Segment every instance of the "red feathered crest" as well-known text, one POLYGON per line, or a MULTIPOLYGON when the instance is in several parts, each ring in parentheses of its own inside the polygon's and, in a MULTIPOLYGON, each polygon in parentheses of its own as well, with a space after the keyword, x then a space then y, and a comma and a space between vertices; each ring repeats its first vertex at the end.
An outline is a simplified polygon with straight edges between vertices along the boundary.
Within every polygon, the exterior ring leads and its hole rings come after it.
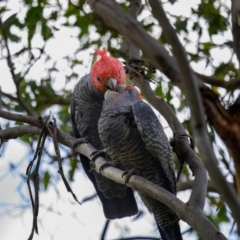
POLYGON ((106 90, 105 89, 104 84, 109 78, 114 78, 116 79, 118 84, 124 84, 125 82, 125 71, 121 62, 117 59, 111 56, 110 55, 110 54, 105 47, 101 49, 97 49, 96 51, 97 55, 97 59, 93 65, 92 68, 91 75, 91 79, 94 86, 98 89, 102 91, 106 90))

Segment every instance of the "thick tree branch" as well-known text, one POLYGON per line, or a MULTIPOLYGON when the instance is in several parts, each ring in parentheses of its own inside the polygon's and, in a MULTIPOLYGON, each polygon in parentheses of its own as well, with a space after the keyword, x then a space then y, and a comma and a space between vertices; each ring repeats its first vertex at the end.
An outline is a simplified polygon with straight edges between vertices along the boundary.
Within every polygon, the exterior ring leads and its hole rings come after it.
MULTIPOLYGON (((5 130, 0 130, 0 138, 6 140, 13 139, 26 135, 38 135, 41 133, 41 129, 38 128, 34 126, 28 125, 21 125, 23 126, 18 126, 10 128, 4 129, 5 130)), ((177 185, 177 191, 192 190, 194 186, 194 181, 190 180, 188 181, 182 182, 178 182, 177 185)), ((209 180, 207 188, 208 192, 214 192, 218 193, 218 191, 215 185, 210 181, 209 180)))
POLYGON ((43 126, 41 121, 39 121, 39 118, 27 116, 21 114, 17 114, 9 112, 2 110, 0 110, 0 117, 4 118, 5 119, 16 121, 27 123, 34 126, 42 128, 41 127, 43 126))
MULTIPOLYGON (((180 158, 185 160, 189 165, 195 176, 194 187, 190 197, 189 203, 194 205, 196 207, 203 209, 205 203, 207 183, 207 178, 206 171, 202 163, 195 153, 189 145, 187 138, 179 138, 179 140, 175 142, 175 150, 180 158)), ((145 80, 139 81, 138 76, 133 82, 138 86, 148 102, 160 112, 169 124, 177 140, 179 136, 186 134, 185 130, 181 124, 172 110, 164 100, 156 97, 154 92, 150 86, 149 81, 145 80)), ((140 59, 140 52, 138 48, 129 40, 128 41, 130 44, 129 48, 130 52, 130 58, 140 59)), ((129 14, 135 18, 136 18, 137 14, 137 10, 135 4, 140 1, 133 0, 135 1, 130 1, 131 3, 129 7, 129 14)))
POLYGON ((221 79, 215 78, 217 77, 208 76, 201 74, 195 72, 195 73, 199 78, 200 79, 205 83, 210 84, 210 85, 224 88, 228 91, 232 91, 238 88, 240 88, 240 79, 232 79, 228 81, 226 81, 221 79))
MULTIPOLYGON (((0 130, 0 138, 3 139, 13 139, 26 135, 38 135, 41 133, 41 129, 38 128, 30 125, 21 125, 23 126, 18 126, 2 130, 0 130)), ((182 182, 178 182, 177 185, 177 190, 178 192, 188 190, 192 190, 194 185, 194 181, 189 180, 189 181, 182 182)), ((213 192, 218 193, 218 191, 214 184, 210 181, 208 183, 207 191, 209 192, 213 192)))
POLYGON ((238 194, 240 198, 240 157, 239 153, 240 145, 240 105, 238 102, 238 100, 228 108, 224 108, 221 103, 218 96, 208 89, 202 89, 201 91, 204 101, 205 110, 207 118, 210 123, 221 138, 225 143, 231 153, 231 156, 234 162, 236 172, 235 177, 235 181, 238 194))
MULTIPOLYGON (((129 181, 128 185, 134 189, 138 191, 143 192, 158 200, 162 202, 175 211, 180 218, 185 221, 197 231, 204 239, 208 239, 219 240, 226 239, 206 217, 200 209, 188 204, 185 204, 180 200, 166 190, 148 181, 141 177, 137 176, 132 176, 129 181)), ((125 180, 122 176, 123 172, 122 170, 111 167, 105 168, 102 172, 103 175, 121 184, 125 184, 125 180)), ((76 139, 58 129, 57 134, 57 138, 60 143, 64 145, 72 148, 73 144, 75 143, 76 139)), ((78 146, 76 150, 80 153, 86 155, 90 160, 92 154, 96 149, 91 145, 85 143, 78 146)), ((31 127, 31 131, 27 130, 24 126, 20 126, 23 130, 17 130, 17 128, 14 129, 18 131, 10 136, 16 137, 17 133, 21 133, 22 134, 24 129, 27 135, 30 131, 30 133, 34 133, 40 134, 40 133, 37 127, 31 127)), ((98 173, 100 168, 106 161, 102 157, 98 157, 95 162, 95 168, 98 173)), ((21 118, 33 123, 38 124, 38 119, 33 117, 24 117, 26 118, 21 118)), ((6 134, 8 130, 0 130, 0 138, 10 139, 6 134)), ((16 115, 14 120, 14 114, 5 115, 3 116, 10 116, 12 120, 19 121, 19 115, 16 115)), ((0 117, 2 117, 1 112, 0 111, 0 117)), ((8 131, 9 134, 12 131, 8 131)))
MULTIPOLYGON (((128 9, 129 15, 133 17, 135 19, 137 19, 137 17, 142 6, 142 4, 141 0, 129 0, 130 4, 128 9)), ((141 59, 140 54, 139 48, 135 46, 132 42, 127 39, 126 39, 128 47, 129 52, 129 56, 131 60, 133 58, 137 59, 141 59)))
POLYGON ((232 0, 231 14, 232 18, 232 31, 234 43, 235 53, 236 53, 239 64, 240 64, 240 11, 240 4, 239 0, 232 0))
POLYGON ((11 56, 10 50, 8 44, 8 38, 5 30, 3 25, 1 17, 0 18, 0 29, 2 33, 3 38, 7 52, 7 63, 11 73, 13 81, 14 81, 17 91, 17 96, 18 102, 27 113, 31 116, 36 116, 36 113, 28 106, 24 100, 21 95, 20 88, 20 82, 16 75, 14 71, 14 65, 12 61, 11 56))
POLYGON ((182 46, 177 36, 176 32, 170 23, 159 1, 149 0, 149 3, 151 6, 154 17, 157 19, 163 30, 164 35, 168 42, 172 46, 174 54, 177 60, 185 87, 185 93, 191 112, 191 120, 196 141, 200 154, 213 182, 218 186, 219 190, 232 212, 232 214, 237 223, 240 229, 240 216, 238 213, 240 210, 240 202, 232 186, 228 183, 216 164, 217 160, 213 151, 211 143, 208 137, 205 119, 204 118, 203 105, 201 100, 196 77, 193 72, 189 66, 189 62, 186 55, 185 51, 182 46))
MULTIPOLYGON (((181 181, 177 183, 177 190, 178 192, 188 190, 192 190, 194 186, 194 181, 190 180, 183 182, 181 181)), ((209 192, 219 193, 217 188, 216 187, 213 183, 212 181, 208 181, 207 190, 209 192)))
POLYGON ((145 57, 156 67, 172 80, 174 84, 182 89, 181 77, 179 71, 177 63, 174 57, 170 56, 166 49, 162 46, 145 31, 140 25, 133 17, 126 13, 120 8, 116 2, 107 0, 88 0, 89 4, 95 13, 99 15, 99 17, 103 18, 107 25, 115 29, 125 38, 129 40, 139 48, 143 51, 145 57))

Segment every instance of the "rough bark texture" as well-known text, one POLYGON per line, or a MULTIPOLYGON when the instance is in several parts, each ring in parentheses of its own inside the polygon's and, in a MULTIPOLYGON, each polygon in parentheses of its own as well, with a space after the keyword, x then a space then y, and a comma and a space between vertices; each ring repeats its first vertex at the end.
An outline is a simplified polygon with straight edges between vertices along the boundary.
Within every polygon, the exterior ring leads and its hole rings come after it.
POLYGON ((217 95, 210 90, 206 88, 202 88, 201 91, 203 101, 205 109, 205 113, 209 122, 221 138, 228 148, 235 165, 236 174, 235 177, 235 181, 239 198, 240 196, 240 156, 239 152, 240 146, 240 97, 228 108, 224 107, 220 101, 217 95))

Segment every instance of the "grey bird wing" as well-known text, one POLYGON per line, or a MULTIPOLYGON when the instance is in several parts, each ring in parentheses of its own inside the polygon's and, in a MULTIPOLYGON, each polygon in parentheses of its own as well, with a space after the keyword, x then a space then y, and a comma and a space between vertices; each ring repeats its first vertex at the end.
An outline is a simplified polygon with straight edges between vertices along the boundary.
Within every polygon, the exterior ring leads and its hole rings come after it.
MULTIPOLYGON (((91 169, 90 165, 90 161, 85 155, 79 154, 81 159, 82 165, 88 177, 94 186, 98 196, 102 203, 105 216, 108 219, 112 219, 121 218, 134 215, 138 213, 138 209, 132 189, 119 184, 106 178, 100 174, 96 172, 92 173, 88 171, 91 169)), ((93 120, 97 117, 97 113, 92 121, 88 121, 86 117, 83 116, 85 109, 92 110, 89 108, 95 108, 97 103, 93 102, 93 104, 86 106, 82 111, 79 107, 79 103, 76 99, 76 95, 72 98, 70 107, 71 113, 71 117, 73 133, 76 138, 80 138, 84 135, 81 135, 79 129, 81 129, 82 133, 87 134, 84 136, 88 136, 89 132, 91 133, 93 125, 93 120)), ((83 80, 78 87, 83 91, 84 96, 88 97, 88 93, 83 87, 82 89, 82 84, 87 83, 86 76, 79 81, 83 80)), ((98 137, 91 139, 91 143, 96 147, 102 147, 101 141, 99 144, 98 137)))
POLYGON ((170 183, 170 189, 172 193, 176 195, 176 180, 173 166, 171 150, 166 134, 165 134, 162 126, 152 109, 149 105, 142 101, 137 101, 133 103, 133 110, 134 116, 138 131, 140 132, 142 138, 145 143, 146 147, 151 153, 155 158, 159 159, 161 165, 170 183))

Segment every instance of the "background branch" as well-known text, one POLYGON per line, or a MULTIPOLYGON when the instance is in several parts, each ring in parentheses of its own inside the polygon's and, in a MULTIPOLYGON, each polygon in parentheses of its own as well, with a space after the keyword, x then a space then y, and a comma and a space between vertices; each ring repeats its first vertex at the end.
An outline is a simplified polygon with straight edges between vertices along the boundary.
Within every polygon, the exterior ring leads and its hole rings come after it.
POLYGON ((11 73, 13 81, 14 81, 16 87, 17 93, 17 98, 19 103, 26 112, 31 116, 36 116, 36 113, 32 110, 30 106, 25 103, 21 95, 20 88, 20 78, 18 77, 17 76, 14 71, 14 65, 12 61, 11 56, 10 50, 8 44, 8 38, 6 33, 4 27, 1 17, 0 18, 0 29, 2 33, 3 38, 7 52, 7 63, 11 73))
MULTIPOLYGON (((177 190, 178 192, 188 190, 192 190, 194 187, 194 181, 190 180, 186 181, 179 181, 177 184, 177 190)), ((212 181, 208 181, 207 187, 207 191, 210 192, 219 193, 218 190, 212 181)))
POLYGON ((237 223, 240 229, 240 215, 236 212, 240 212, 240 202, 235 191, 232 186, 228 183, 216 164, 217 160, 213 151, 211 143, 208 137, 206 125, 204 117, 203 107, 198 88, 197 80, 191 69, 185 52, 177 36, 176 32, 170 23, 159 1, 149 0, 149 3, 151 6, 154 17, 156 18, 163 29, 163 33, 167 40, 171 45, 173 49, 174 54, 177 59, 181 73, 183 80, 184 78, 185 92, 186 98, 188 102, 191 112, 191 120, 194 133, 196 141, 200 154, 213 182, 218 186, 220 192, 227 203, 232 212, 233 216, 237 223))
MULTIPOLYGON (((207 183, 207 178, 206 171, 202 163, 195 153, 189 145, 187 138, 181 138, 175 145, 176 150, 177 148, 178 155, 182 159, 186 160, 195 175, 195 180, 194 187, 192 193, 190 197, 189 203, 194 205, 199 208, 203 209, 205 203, 207 183)), ((176 138, 180 135, 185 134, 185 130, 175 115, 172 110, 164 100, 157 97, 153 91, 150 86, 149 81, 144 80, 140 81, 136 78, 133 82, 138 86, 148 102, 160 112, 169 124, 176 138)), ((129 48, 131 57, 138 59, 140 55, 139 50, 132 42, 129 48), (131 52, 131 47, 133 49, 131 52)), ((109 18, 113 17, 108 9, 109 6, 106 6, 104 10, 105 12, 106 21, 110 22, 115 20, 109 18)), ((136 18, 136 9, 134 5, 130 4, 130 8, 129 10, 132 16, 136 18)), ((113 16, 119 15, 121 13, 117 13, 113 16)), ((128 35, 124 35, 125 38, 128 38, 128 35)), ((131 38, 127 40, 131 43, 131 38)), ((110 7, 116 9, 118 7, 110 7)), ((126 16, 124 19, 128 18, 126 16)), ((133 1, 134 3, 137 1, 133 1)), ((114 2, 111 3, 114 4, 114 2)))
POLYGON ((199 78, 200 79, 205 83, 210 84, 210 85, 224 88, 228 91, 232 91, 240 87, 240 80, 239 78, 235 79, 232 79, 228 81, 223 80, 212 76, 208 76, 198 73, 195 72, 195 73, 199 78))
MULTIPOLYGON (((200 209, 195 207, 188 204, 185 204, 168 191, 148 181, 141 177, 137 176, 132 176, 129 181, 127 185, 138 191, 143 192, 158 200, 162 202, 175 211, 179 218, 185 221, 197 231, 204 239, 208 239, 219 240, 226 239, 206 217, 200 209), (197 217, 198 221, 195 221, 197 217)), ((102 172, 103 175, 121 184, 125 184, 125 178, 122 178, 123 171, 122 170, 111 167, 105 168, 102 172)), ((75 143, 76 139, 58 129, 57 132, 57 138, 60 143, 64 145, 72 148, 73 144, 75 143)), ((87 156, 90 160, 92 153, 97 150, 91 145, 84 143, 77 147, 76 151, 87 156)), ((102 157, 98 157, 95 162, 95 168, 98 173, 100 168, 106 161, 102 157)), ((39 121, 33 117, 24 118, 29 122, 36 123, 39 121)), ((11 120, 15 120, 19 119, 19 115, 15 115, 15 119, 13 119, 15 114, 12 113, 7 116, 11 116, 11 120)), ((2 132, 6 130, 0 130, 0 138, 3 138, 2 132)), ((31 132, 35 131, 39 133, 37 128, 31 132)), ((4 136, 6 140, 7 138, 6 133, 4 136)), ((1 112, 0 113, 0 117, 2 117, 1 112)), ((14 136, 16 137, 17 132, 14 136)))
POLYGON ((239 14, 240 6, 240 2, 237 0, 232 0, 231 14, 232 18, 232 31, 234 43, 235 53, 236 53, 239 64, 240 64, 240 12, 239 14))
MULTIPOLYGON (((196 155, 189 145, 187 138, 182 138, 174 142, 174 151, 176 151, 181 166, 180 167, 179 171, 181 171, 183 166, 184 160, 188 163, 195 176, 194 182, 194 186, 190 196, 189 203, 203 210, 205 203, 207 183, 207 176, 206 171, 200 160, 196 155)), ((151 89, 149 81, 143 79, 142 83, 136 80, 134 82, 140 89, 143 94, 150 104, 158 110, 164 117, 169 124, 174 134, 175 139, 178 139, 178 136, 186 134, 185 130, 168 104, 162 99, 157 98, 153 90, 151 89)), ((133 44, 132 46, 136 48, 133 44)), ((138 57, 137 55, 134 57, 138 57)))

